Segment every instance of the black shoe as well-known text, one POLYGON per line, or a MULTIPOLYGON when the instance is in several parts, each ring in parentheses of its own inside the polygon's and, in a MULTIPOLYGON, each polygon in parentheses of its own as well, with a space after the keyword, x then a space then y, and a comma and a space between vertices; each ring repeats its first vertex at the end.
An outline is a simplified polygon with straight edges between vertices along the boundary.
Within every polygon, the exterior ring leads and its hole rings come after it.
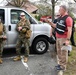
POLYGON ((68 51, 68 56, 71 56, 70 51, 68 51))
POLYGON ((59 70, 63 70, 65 69, 61 68, 61 65, 54 66, 56 67, 56 70, 61 71, 59 70))
POLYGON ((57 66, 54 67, 60 67, 59 63, 57 66))

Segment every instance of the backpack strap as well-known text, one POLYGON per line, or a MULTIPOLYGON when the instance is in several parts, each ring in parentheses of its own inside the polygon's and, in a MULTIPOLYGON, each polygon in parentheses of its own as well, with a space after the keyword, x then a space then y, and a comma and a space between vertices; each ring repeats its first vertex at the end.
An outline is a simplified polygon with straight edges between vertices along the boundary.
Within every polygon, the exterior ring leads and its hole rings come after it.
POLYGON ((66 15, 62 18, 64 18, 65 21, 69 16, 70 15, 66 15))
MULTIPOLYGON (((65 22, 65 25, 67 28, 66 24, 66 20, 69 16, 70 15, 66 15, 63 17, 65 22)), ((67 31, 67 30, 66 29, 66 31, 67 31)))

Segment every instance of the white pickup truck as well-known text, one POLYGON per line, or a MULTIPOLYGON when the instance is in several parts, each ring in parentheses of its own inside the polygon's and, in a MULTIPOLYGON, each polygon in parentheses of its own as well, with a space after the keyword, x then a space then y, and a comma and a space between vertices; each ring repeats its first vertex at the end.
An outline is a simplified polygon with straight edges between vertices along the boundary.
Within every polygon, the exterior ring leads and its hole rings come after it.
POLYGON ((32 49, 33 50, 37 53, 40 54, 44 53, 48 50, 49 44, 47 43, 51 41, 50 39, 49 41, 51 30, 51 26, 49 24, 45 23, 40 23, 34 18, 26 11, 24 9, 12 7, 6 7, 8 6, 4 7, 0 7, 0 17, 2 17, 2 20, 4 24, 6 27, 6 32, 7 38, 5 46, 5 48, 9 48, 14 47, 16 46, 16 42, 18 37, 18 32, 17 34, 15 27, 16 29, 16 25, 19 20, 20 13, 23 12, 25 13, 26 17, 26 18, 30 20, 32 33, 30 40, 30 46, 32 49))

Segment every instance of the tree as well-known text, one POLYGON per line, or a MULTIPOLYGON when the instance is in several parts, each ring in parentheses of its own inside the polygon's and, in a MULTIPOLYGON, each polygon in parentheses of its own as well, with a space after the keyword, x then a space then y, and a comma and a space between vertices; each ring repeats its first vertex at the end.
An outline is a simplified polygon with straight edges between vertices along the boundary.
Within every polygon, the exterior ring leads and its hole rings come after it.
POLYGON ((22 7, 28 0, 7 0, 7 1, 10 5, 18 7, 22 7))
POLYGON ((47 2, 47 0, 40 0, 40 2, 47 2))
POLYGON ((44 4, 39 4, 35 6, 39 7, 38 8, 38 9, 37 13, 42 16, 47 16, 51 15, 51 11, 52 13, 51 8, 49 5, 44 6, 46 5, 45 4, 43 5, 44 4))
MULTIPOLYGON (((48 1, 51 1, 52 7, 52 20, 54 20, 55 8, 55 4, 56 4, 58 0, 40 0, 41 2, 48 3, 48 1)), ((51 13, 50 14, 51 16, 51 13)))
POLYGON ((54 20, 55 10, 55 2, 56 4, 58 0, 51 0, 52 6, 52 22, 54 20))

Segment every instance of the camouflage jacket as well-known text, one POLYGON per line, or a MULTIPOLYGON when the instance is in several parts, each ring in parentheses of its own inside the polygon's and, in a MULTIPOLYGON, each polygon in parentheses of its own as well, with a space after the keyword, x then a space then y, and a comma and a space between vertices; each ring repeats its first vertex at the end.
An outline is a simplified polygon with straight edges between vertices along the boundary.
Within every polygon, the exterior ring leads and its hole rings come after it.
POLYGON ((0 23, 0 25, 3 25, 3 31, 1 35, 0 33, 0 37, 7 35, 6 34, 6 29, 4 24, 2 23, 0 23))
POLYGON ((20 39, 21 38, 25 38, 25 34, 21 31, 18 31, 18 28, 19 27, 25 28, 24 27, 28 29, 30 29, 30 24, 29 20, 23 19, 25 20, 20 20, 17 24, 16 30, 17 30, 19 34, 20 39))

